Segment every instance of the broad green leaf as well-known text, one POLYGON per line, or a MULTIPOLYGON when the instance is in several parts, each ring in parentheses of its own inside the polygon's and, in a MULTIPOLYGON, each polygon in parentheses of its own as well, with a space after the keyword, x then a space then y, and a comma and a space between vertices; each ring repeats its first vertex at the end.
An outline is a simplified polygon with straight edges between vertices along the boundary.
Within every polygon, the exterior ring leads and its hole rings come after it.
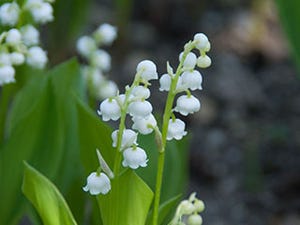
POLYGON ((138 177, 134 171, 130 169, 128 169, 121 175, 113 180, 112 184, 112 188, 110 192, 106 195, 101 195, 97 196, 104 225, 141 225, 145 224, 147 216, 153 197, 153 193, 150 188, 146 185, 142 179, 138 177))
POLYGON ((282 23, 285 30, 290 43, 290 48, 293 55, 295 59, 299 72, 298 74, 300 74, 300 41, 299 43, 300 37, 300 25, 299 27, 300 19, 300 1, 298 0, 276 0, 278 7, 282 23))
MULTIPOLYGON (((181 197, 181 194, 180 194, 166 201, 160 205, 159 209, 159 213, 158 224, 163 224, 164 221, 168 215, 175 207, 181 197)), ((152 225, 152 221, 153 211, 151 211, 148 215, 146 225, 152 225)))
POLYGON ((40 217, 42 218, 43 224, 48 225, 75 225, 77 224, 66 202, 63 197, 53 183, 49 180, 43 175, 32 167, 29 164, 25 163, 24 179, 23 180, 22 190, 25 195, 31 202, 39 213, 40 217))
MULTIPOLYGON (((0 192, 0 224, 13 224, 11 221, 16 218, 24 202, 21 196, 20 188, 22 176, 22 161, 27 160, 45 174, 52 179, 59 180, 60 188, 64 190, 68 189, 70 183, 74 177, 79 176, 82 172, 78 166, 79 152, 76 104, 74 94, 80 90, 79 71, 78 64, 74 59, 56 67, 52 70, 45 74, 38 74, 32 77, 18 93, 12 107, 9 126, 9 136, 2 148, 0 152, 0 175, 1 179, 0 192), (78 170, 73 170, 75 166, 78 170)), ((20 76, 27 74, 18 74, 20 76)))

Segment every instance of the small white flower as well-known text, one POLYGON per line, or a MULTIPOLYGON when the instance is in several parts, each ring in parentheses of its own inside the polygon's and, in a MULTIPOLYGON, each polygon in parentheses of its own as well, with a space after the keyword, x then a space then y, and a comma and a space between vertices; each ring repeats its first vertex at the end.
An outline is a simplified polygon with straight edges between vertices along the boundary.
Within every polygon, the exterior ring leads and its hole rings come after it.
POLYGON ((53 9, 51 5, 47 2, 40 1, 38 0, 28 0, 29 3, 28 3, 26 7, 28 8, 35 22, 38 23, 44 24, 53 20, 54 19, 53 14, 53 9))
POLYGON ((147 101, 143 100, 144 101, 136 101, 129 104, 128 109, 129 114, 133 117, 143 118, 147 118, 149 117, 151 113, 153 108, 152 107, 151 103, 147 101))
POLYGON ((194 40, 196 43, 196 48, 201 51, 205 51, 210 49, 210 44, 206 35, 202 33, 198 33, 194 35, 194 40))
POLYGON ((102 80, 102 81, 99 87, 98 93, 98 97, 102 99, 106 98, 110 98, 111 97, 116 96, 117 92, 118 92, 118 88, 115 82, 110 80, 102 80))
POLYGON ((200 102, 198 99, 191 95, 190 96, 186 95, 181 95, 177 100, 176 106, 174 109, 174 111, 178 112, 183 115, 185 116, 191 113, 192 113, 196 112, 200 110, 200 102))
POLYGON ((187 220, 187 224, 190 225, 202 225, 202 223, 203 221, 201 216, 197 214, 193 214, 189 216, 187 220))
POLYGON ((25 61, 25 57, 22 53, 16 52, 14 52, 10 54, 10 59, 12 64, 15 65, 20 65, 24 63, 25 61))
POLYGON ((94 39, 88 36, 83 36, 79 38, 76 45, 77 51, 83 56, 87 57, 93 52, 97 49, 96 43, 95 43, 94 39))
POLYGON ((91 53, 90 57, 91 63, 94 66, 99 68, 105 72, 109 71, 111 66, 111 57, 106 51, 99 49, 91 53))
POLYGON ((200 73, 198 71, 194 70, 192 72, 188 71, 185 72, 181 75, 182 79, 182 85, 192 90, 198 90, 196 89, 202 90, 202 77, 200 73))
POLYGON ((116 39, 117 35, 117 28, 109 24, 105 23, 105 24, 100 25, 96 31, 94 32, 94 36, 98 43, 102 43, 108 45, 109 45, 116 39))
POLYGON ((175 138, 177 140, 183 139, 181 138, 187 134, 187 132, 185 130, 185 124, 182 120, 178 119, 175 119, 173 122, 173 119, 170 119, 168 129, 167 136, 167 140, 171 140, 175 138))
POLYGON ((5 66, 0 66, 0 85, 11 83, 15 82, 15 77, 14 79, 15 73, 15 71, 13 67, 8 65, 3 65, 5 66))
POLYGON ((136 69, 137 73, 141 73, 140 77, 147 81, 154 79, 158 79, 157 69, 155 64, 152 61, 148 60, 143 60, 138 64, 136 69))
POLYGON ((147 87, 141 86, 135 86, 132 91, 131 93, 133 96, 133 97, 141 99, 146 99, 150 97, 150 91, 147 87))
POLYGON ((6 39, 6 43, 12 46, 13 46, 17 45, 21 43, 22 37, 20 31, 14 28, 12 29, 10 29, 7 33, 6 39))
POLYGON ((2 52, 1 54, 0 52, 0 66, 3 65, 8 65, 10 66, 12 64, 10 55, 11 54, 7 53, 2 52))
MULTIPOLYGON (((82 65, 81 70, 82 75, 86 82, 87 82, 93 86, 94 87, 99 87, 105 80, 105 79, 103 75, 101 70, 97 68, 88 66, 83 66, 82 65)), ((111 97, 110 95, 109 97, 111 97)))
POLYGON ((19 5, 15 2, 11 2, 13 3, 7 3, 3 4, 0 8, 0 20, 1 24, 6 25, 13 26, 17 24, 19 18, 20 10, 19 5))
POLYGON ((110 180, 105 173, 103 173, 97 174, 96 172, 92 172, 87 178, 87 185, 82 189, 86 192, 88 192, 89 191, 91 195, 106 194, 110 191, 111 187, 110 180))
MULTIPOLYGON (((125 129, 123 132, 122 138, 121 149, 127 148, 133 145, 133 144, 137 144, 137 133, 130 129, 125 129)), ((117 142, 119 130, 115 130, 111 135, 113 142, 112 146, 115 147, 117 147, 117 142)))
POLYGON ((105 99, 100 105, 100 110, 97 111, 99 115, 103 115, 102 116, 103 121, 109 121, 110 119, 115 121, 119 119, 121 115, 121 111, 120 107, 115 99, 113 99, 107 98, 109 99, 105 99))
MULTIPOLYGON (((160 82, 160 86, 159 90, 162 91, 169 91, 171 86, 171 82, 172 82, 171 78, 169 74, 164 74, 160 77, 159 82, 160 82)), ((176 91, 180 90, 184 88, 182 85, 182 78, 180 77, 178 77, 176 88, 176 91)))
MULTIPOLYGON (((197 58, 195 54, 193 52, 189 52, 186 57, 183 63, 183 69, 184 71, 193 70, 195 67, 197 62, 197 58)), ((180 61, 182 60, 183 53, 181 53, 179 57, 180 61)))
POLYGON ((44 68, 48 60, 46 53, 43 49, 37 46, 30 47, 27 53, 27 57, 26 60, 27 64, 33 67, 40 69, 44 68))
POLYGON ((20 33, 21 31, 23 43, 27 46, 31 46, 39 44, 39 31, 33 26, 29 24, 20 28, 20 33))
POLYGON ((209 56, 205 55, 201 56, 199 56, 197 60, 197 66, 201 68, 206 68, 210 66, 211 64, 211 60, 209 56))
POLYGON ((144 135, 149 134, 153 131, 153 128, 157 126, 157 122, 153 114, 149 114, 151 115, 147 118, 141 118, 133 117, 132 119, 134 123, 133 122, 132 128, 136 130, 140 133, 144 135))
POLYGON ((133 169, 137 169, 139 167, 146 167, 148 161, 146 153, 142 148, 138 147, 132 147, 125 149, 123 153, 124 161, 123 159, 122 165, 125 167, 129 167, 133 169))
POLYGON ((183 200, 180 204, 180 213, 184 215, 188 215, 192 214, 195 210, 195 208, 192 202, 191 202, 187 200, 183 200))

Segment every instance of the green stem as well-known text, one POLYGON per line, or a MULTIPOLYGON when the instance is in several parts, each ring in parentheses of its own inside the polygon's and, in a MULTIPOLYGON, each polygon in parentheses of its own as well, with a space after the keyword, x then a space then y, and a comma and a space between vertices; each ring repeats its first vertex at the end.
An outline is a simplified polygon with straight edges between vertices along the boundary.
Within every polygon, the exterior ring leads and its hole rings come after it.
POLYGON ((5 130, 7 113, 10 101, 12 97, 14 90, 13 86, 10 84, 3 86, 1 91, 0 110, 0 143, 2 143, 4 141, 5 137, 5 130))
POLYGON ((165 160, 165 151, 169 122, 172 112, 172 110, 174 99, 176 95, 176 88, 179 77, 182 71, 183 63, 188 53, 194 48, 194 44, 190 43, 187 47, 185 47, 182 59, 179 64, 176 71, 175 76, 172 80, 171 86, 168 95, 163 117, 162 134, 162 144, 160 147, 159 152, 157 169, 156 182, 155 193, 153 211, 153 217, 152 224, 154 225, 158 225, 159 208, 161 191, 163 175, 163 172, 165 160))

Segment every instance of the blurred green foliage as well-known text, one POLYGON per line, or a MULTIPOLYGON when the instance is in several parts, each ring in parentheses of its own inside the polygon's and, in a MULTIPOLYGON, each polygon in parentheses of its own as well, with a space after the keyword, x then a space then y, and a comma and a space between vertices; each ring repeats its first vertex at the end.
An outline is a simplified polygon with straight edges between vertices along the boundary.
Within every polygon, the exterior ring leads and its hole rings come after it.
POLYGON ((279 10, 281 20, 290 44, 290 48, 295 60, 299 73, 298 73, 300 78, 300 41, 299 43, 300 37, 300 1, 298 0, 276 0, 277 5, 279 10))

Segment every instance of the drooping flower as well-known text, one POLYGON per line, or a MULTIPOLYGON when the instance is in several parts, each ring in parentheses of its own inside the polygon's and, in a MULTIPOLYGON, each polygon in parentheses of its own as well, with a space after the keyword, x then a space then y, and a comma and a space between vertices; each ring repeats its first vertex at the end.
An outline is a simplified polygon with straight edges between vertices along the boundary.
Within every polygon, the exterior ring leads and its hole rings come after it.
POLYGON ((87 57, 93 52, 97 49, 96 43, 95 43, 94 39, 88 36, 82 36, 77 42, 76 47, 78 52, 83 56, 87 57))
POLYGON ((201 216, 197 214, 193 214, 189 216, 187 220, 187 224, 190 225, 202 225, 202 223, 203 221, 201 216))
POLYGON ((99 49, 91 53, 90 57, 91 65, 97 67, 106 72, 111 69, 111 57, 106 51, 99 49))
MULTIPOLYGON (((160 86, 159 90, 162 91, 169 91, 171 86, 171 82, 172 82, 171 78, 169 74, 164 74, 160 77, 159 82, 160 82, 160 86)), ((176 90, 177 91, 182 89, 183 88, 182 84, 182 80, 181 76, 179 76, 177 81, 176 90)))
POLYGON ((209 51, 210 49, 210 44, 206 35, 202 33, 198 33, 194 35, 194 40, 196 43, 196 48, 201 51, 209 51))
MULTIPOLYGON (((197 61, 197 57, 196 56, 193 52, 189 52, 186 57, 183 63, 183 70, 185 71, 189 71, 194 69, 196 65, 197 61)), ((181 53, 179 57, 180 61, 182 60, 183 53, 181 53)))
POLYGON ((0 86, 4 84, 15 82, 15 80, 14 75, 15 77, 15 71, 13 67, 9 65, 2 65, 4 66, 0 66, 0 86))
POLYGON ((144 135, 149 134, 153 131, 153 128, 157 126, 157 122, 153 114, 149 114, 151 115, 147 118, 133 117, 132 119, 134 123, 133 122, 132 128, 136 130, 140 133, 144 135))
POLYGON ((100 43, 104 44, 109 45, 116 39, 117 35, 117 28, 109 24, 105 23, 101 25, 100 25, 96 31, 94 32, 94 36, 98 43, 100 43))
POLYGON ((150 96, 150 91, 147 87, 141 86, 137 86, 135 87, 134 87, 131 93, 133 96, 133 97, 141 99, 148 99, 150 96))
POLYGON ((91 195, 106 194, 110 191, 111 187, 110 180, 105 173, 103 173, 97 174, 96 172, 92 172, 87 178, 87 185, 82 189, 86 192, 88 192, 89 191, 91 195))
POLYGON ((18 4, 15 2, 11 2, 13 3, 4 3, 0 8, 0 20, 1 24, 6 25, 13 26, 17 24, 19 17, 20 12, 20 8, 18 4))
POLYGON ((174 139, 178 140, 183 139, 181 138, 187 134, 187 132, 185 130, 185 124, 182 120, 178 119, 172 120, 174 119, 170 119, 168 129, 167 136, 167 140, 171 140, 174 139))
POLYGON ((20 31, 18 29, 12 28, 14 29, 10 29, 7 33, 6 39, 6 43, 10 45, 10 46, 14 46, 20 44, 21 42, 22 37, 20 31))
POLYGON ((141 73, 140 77, 147 81, 154 79, 158 79, 157 69, 155 64, 152 61, 148 60, 142 60, 137 66, 137 70, 136 68, 137 73, 141 73))
POLYGON ((10 60, 13 65, 20 65, 24 63, 25 61, 25 56, 21 53, 18 52, 14 52, 10 54, 10 60))
POLYGON ((192 95, 188 96, 189 95, 181 95, 177 100, 176 106, 174 109, 174 111, 178 112, 183 115, 185 116, 191 113, 192 113, 196 112, 200 110, 200 101, 192 95))
POLYGON ((32 46, 34 47, 29 48, 27 53, 27 57, 26 60, 27 64, 33 67, 40 69, 44 68, 48 60, 46 53, 43 49, 37 46, 32 46))
POLYGON ((21 36, 22 34, 22 39, 23 43, 27 46, 31 46, 39 44, 39 31, 33 26, 29 24, 26 25, 20 28, 21 36))
POLYGON ((121 111, 120 107, 115 99, 107 98, 109 99, 105 99, 100 105, 100 110, 97 111, 99 115, 103 115, 102 116, 103 121, 109 121, 110 119, 115 121, 119 119, 121 115, 121 111))
POLYGON ((101 98, 99 99, 109 98, 115 96, 117 96, 116 95, 118 91, 118 87, 116 83, 114 81, 108 80, 104 79, 106 80, 102 80, 99 84, 96 83, 94 84, 98 86, 98 93, 97 97, 101 98))
POLYGON ((135 146, 133 147, 131 147, 124 150, 123 153, 124 161, 123 159, 122 165, 125 167, 129 167, 133 169, 137 169, 139 167, 146 167, 148 161, 146 153, 142 148, 135 146))
POLYGON ((144 118, 148 118, 150 115, 152 111, 152 106, 150 102, 145 100, 141 100, 143 101, 136 101, 129 104, 128 109, 129 114, 133 117, 144 118))
POLYGON ((47 2, 45 2, 41 0, 27 0, 27 2, 25 4, 25 8, 28 9, 31 14, 33 18, 36 23, 44 24, 53 20, 54 19, 53 14, 53 10, 52 5, 47 2))
POLYGON ((200 73, 196 70, 192 70, 194 71, 187 71, 185 72, 181 75, 182 79, 182 85, 192 90, 198 90, 196 89, 202 90, 202 77, 200 73))
MULTIPOLYGON (((121 149, 127 148, 135 144, 137 144, 137 133, 130 129, 125 129, 123 132, 121 144, 121 149)), ((112 146, 115 147, 117 147, 117 142, 119 130, 115 130, 111 135, 113 142, 112 146)))

